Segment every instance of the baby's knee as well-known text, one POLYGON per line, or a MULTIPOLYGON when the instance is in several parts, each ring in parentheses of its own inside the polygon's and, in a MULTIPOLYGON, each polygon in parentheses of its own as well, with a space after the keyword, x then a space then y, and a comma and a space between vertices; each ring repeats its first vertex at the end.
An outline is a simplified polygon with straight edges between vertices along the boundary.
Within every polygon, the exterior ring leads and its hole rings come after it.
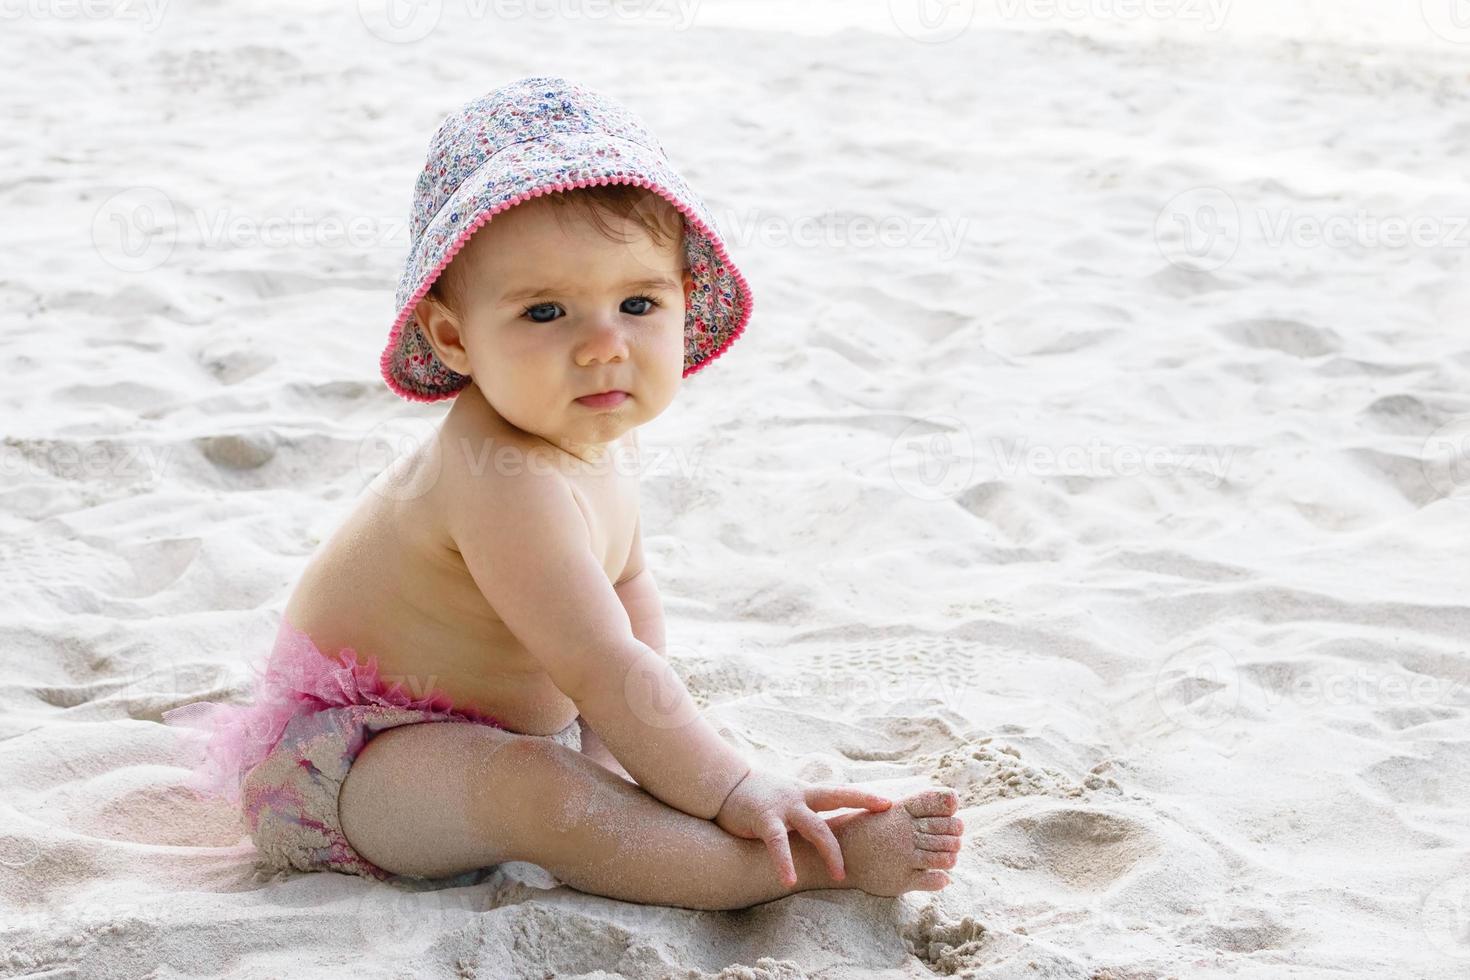
POLYGON ((597 768, 596 764, 581 753, 541 737, 518 735, 510 735, 494 746, 493 752, 485 758, 481 779, 476 780, 475 791, 486 816, 499 821, 525 822, 532 825, 556 818, 560 802, 564 797, 576 794, 585 782, 588 770, 597 768))
POLYGON ((496 769, 499 777, 482 785, 487 823, 539 855, 567 851, 589 854, 604 845, 620 811, 626 809, 626 795, 640 790, 583 754, 542 738, 521 738, 503 748, 496 769))

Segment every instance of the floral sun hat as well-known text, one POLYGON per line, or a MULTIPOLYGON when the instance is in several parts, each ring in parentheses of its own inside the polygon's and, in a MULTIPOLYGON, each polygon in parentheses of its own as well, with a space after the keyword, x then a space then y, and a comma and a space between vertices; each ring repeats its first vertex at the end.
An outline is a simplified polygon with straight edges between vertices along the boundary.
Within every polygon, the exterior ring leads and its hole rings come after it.
POLYGON ((602 184, 634 184, 654 191, 677 208, 684 218, 686 256, 694 283, 686 311, 684 378, 720 356, 742 332, 754 307, 749 285, 729 256, 706 206, 671 165, 663 148, 638 117, 618 103, 560 77, 537 76, 520 79, 469 102, 446 117, 430 143, 427 162, 416 183, 411 221, 412 244, 396 295, 397 315, 379 365, 389 388, 406 399, 429 402, 455 396, 471 379, 440 362, 413 315, 416 305, 473 233, 500 212, 545 193, 602 184))

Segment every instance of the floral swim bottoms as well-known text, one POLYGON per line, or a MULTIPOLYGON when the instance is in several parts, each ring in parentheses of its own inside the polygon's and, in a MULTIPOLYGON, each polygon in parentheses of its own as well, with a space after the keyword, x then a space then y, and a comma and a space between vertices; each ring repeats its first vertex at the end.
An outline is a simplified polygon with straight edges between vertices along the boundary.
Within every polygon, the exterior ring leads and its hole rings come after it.
MULTIPOLYGON (((283 620, 263 674, 257 671, 251 703, 194 702, 163 713, 163 722, 206 734, 205 759, 196 765, 186 785, 197 792, 224 797, 240 807, 257 848, 273 867, 311 871, 327 869, 387 881, 412 879, 386 872, 359 855, 343 836, 338 815, 338 795, 351 766, 368 741, 381 732, 406 725, 428 722, 476 723, 505 728, 497 720, 470 709, 459 710, 437 689, 418 699, 379 679, 376 657, 361 665, 351 647, 340 651, 335 662, 323 655, 308 636, 283 620)), ((580 726, 575 720, 565 730, 545 737, 578 752, 581 748, 580 726)))

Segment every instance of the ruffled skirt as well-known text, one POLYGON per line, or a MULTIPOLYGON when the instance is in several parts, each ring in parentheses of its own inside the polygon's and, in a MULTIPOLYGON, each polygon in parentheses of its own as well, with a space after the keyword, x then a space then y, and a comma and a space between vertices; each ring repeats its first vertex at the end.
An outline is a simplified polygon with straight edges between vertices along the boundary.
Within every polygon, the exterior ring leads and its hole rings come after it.
POLYGON ((220 797, 239 804, 244 777, 272 751, 293 719, 335 707, 374 705, 390 708, 415 709, 503 728, 502 722, 473 709, 457 709, 447 695, 436 689, 417 699, 402 689, 401 683, 385 684, 380 677, 376 656, 361 664, 354 649, 345 647, 332 659, 323 654, 307 634, 295 628, 283 617, 273 646, 261 667, 258 658, 248 663, 253 677, 251 693, 246 703, 199 701, 168 710, 161 715, 164 724, 188 731, 192 757, 190 774, 183 785, 201 794, 220 797))

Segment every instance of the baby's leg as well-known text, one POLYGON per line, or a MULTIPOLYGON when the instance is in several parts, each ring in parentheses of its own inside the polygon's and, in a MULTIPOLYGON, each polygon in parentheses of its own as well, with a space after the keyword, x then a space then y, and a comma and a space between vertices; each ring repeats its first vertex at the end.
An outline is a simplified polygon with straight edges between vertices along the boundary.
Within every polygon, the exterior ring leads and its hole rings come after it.
POLYGON ((574 889, 634 902, 704 909, 743 908, 805 889, 853 887, 878 878, 901 891, 944 887, 942 868, 953 867, 959 828, 943 846, 935 847, 936 819, 953 813, 953 800, 921 793, 881 814, 852 814, 865 819, 840 821, 837 838, 880 818, 890 833, 866 833, 848 860, 846 880, 833 882, 816 847, 794 833, 789 838, 799 880, 794 887, 783 886, 763 841, 734 838, 713 823, 675 810, 581 754, 547 740, 465 723, 424 723, 392 729, 375 737, 357 758, 342 785, 338 808, 344 835, 363 857, 392 873, 437 878, 514 859, 538 864, 574 889), (913 826, 909 833, 894 833, 900 823, 913 826))

